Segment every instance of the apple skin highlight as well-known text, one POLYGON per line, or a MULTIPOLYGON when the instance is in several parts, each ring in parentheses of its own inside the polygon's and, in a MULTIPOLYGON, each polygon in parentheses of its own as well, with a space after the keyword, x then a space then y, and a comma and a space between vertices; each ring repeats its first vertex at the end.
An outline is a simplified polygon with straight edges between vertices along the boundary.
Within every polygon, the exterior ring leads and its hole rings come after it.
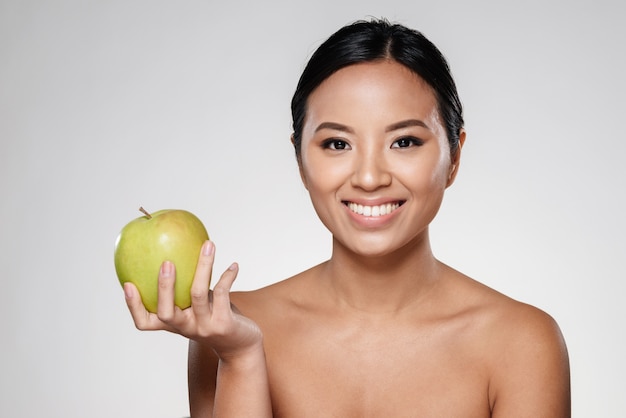
POLYGON ((209 237, 205 227, 198 217, 188 211, 176 209, 165 209, 140 217, 131 221, 121 230, 115 242, 114 259, 116 273, 123 288, 125 282, 131 282, 137 287, 144 305, 149 312, 156 313, 158 296, 158 278, 160 267, 164 261, 171 261, 176 267, 175 303, 181 310, 191 306, 190 290, 202 245, 209 237))

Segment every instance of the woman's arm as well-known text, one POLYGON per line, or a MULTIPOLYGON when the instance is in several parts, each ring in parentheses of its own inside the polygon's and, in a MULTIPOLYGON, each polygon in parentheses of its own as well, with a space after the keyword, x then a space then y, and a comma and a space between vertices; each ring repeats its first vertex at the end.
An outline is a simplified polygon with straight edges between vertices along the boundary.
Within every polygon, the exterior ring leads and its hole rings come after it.
POLYGON ((522 311, 501 335, 496 339, 500 348, 495 360, 494 370, 490 384, 490 397, 492 401, 492 417, 499 418, 531 417, 536 418, 567 418, 571 417, 570 375, 567 349, 559 327, 550 316, 535 308, 525 307, 522 311))
POLYGON ((220 358, 218 367, 214 409, 213 416, 221 418, 240 417, 260 418, 272 416, 272 411, 269 393, 268 377, 264 350, 261 344, 243 355, 230 358, 220 358))
POLYGON ((199 417, 272 417, 269 395, 265 357, 262 347, 258 350, 254 350, 247 355, 236 359, 219 359, 213 350, 194 341, 190 341, 188 363, 188 378, 190 413, 192 418, 199 417), (245 402, 240 401, 245 398, 245 402))

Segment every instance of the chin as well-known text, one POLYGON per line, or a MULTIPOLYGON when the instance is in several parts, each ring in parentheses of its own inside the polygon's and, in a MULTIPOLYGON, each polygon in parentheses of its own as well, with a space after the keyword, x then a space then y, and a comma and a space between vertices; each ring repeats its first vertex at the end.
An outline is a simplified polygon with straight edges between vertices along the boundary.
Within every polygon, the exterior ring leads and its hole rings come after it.
POLYGON ((342 249, 356 256, 368 258, 379 258, 391 255, 403 247, 396 245, 391 245, 391 243, 375 242, 359 242, 357 243, 351 243, 339 244, 342 249))
POLYGON ((345 251, 358 257, 371 258, 379 258, 403 254, 410 252, 420 252, 420 249, 429 248, 428 239, 428 229, 426 228, 421 233, 414 236, 405 236, 404 239, 398 239, 397 232, 394 237, 387 233, 382 235, 370 234, 363 236, 351 236, 349 240, 342 240, 335 237, 334 242, 335 248, 340 251, 345 251))

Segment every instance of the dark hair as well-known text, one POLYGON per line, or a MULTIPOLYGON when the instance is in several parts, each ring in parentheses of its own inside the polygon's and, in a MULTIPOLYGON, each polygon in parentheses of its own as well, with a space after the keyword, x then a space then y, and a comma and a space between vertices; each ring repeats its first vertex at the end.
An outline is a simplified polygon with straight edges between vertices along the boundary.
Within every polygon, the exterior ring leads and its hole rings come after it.
POLYGON ((399 24, 392 24, 384 19, 374 19, 370 21, 361 20, 341 28, 320 45, 310 58, 300 78, 291 103, 293 126, 293 141, 297 158, 300 158, 303 123, 306 115, 307 100, 311 93, 326 79, 338 70, 353 64, 388 59, 392 59, 405 66, 422 78, 433 90, 437 99, 440 115, 444 122, 451 153, 455 153, 458 148, 460 131, 463 125, 462 105, 458 96, 457 89, 446 60, 438 48, 419 32, 399 24))

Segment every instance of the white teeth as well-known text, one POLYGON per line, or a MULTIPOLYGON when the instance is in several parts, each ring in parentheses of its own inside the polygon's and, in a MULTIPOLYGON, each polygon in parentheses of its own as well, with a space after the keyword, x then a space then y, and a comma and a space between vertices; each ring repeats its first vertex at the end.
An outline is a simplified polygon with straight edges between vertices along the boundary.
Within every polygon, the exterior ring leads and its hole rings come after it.
POLYGON ((366 206, 359 204, 349 202, 348 207, 352 212, 368 217, 377 217, 389 214, 398 208, 399 208, 400 204, 398 203, 389 203, 381 205, 375 206, 366 206))

